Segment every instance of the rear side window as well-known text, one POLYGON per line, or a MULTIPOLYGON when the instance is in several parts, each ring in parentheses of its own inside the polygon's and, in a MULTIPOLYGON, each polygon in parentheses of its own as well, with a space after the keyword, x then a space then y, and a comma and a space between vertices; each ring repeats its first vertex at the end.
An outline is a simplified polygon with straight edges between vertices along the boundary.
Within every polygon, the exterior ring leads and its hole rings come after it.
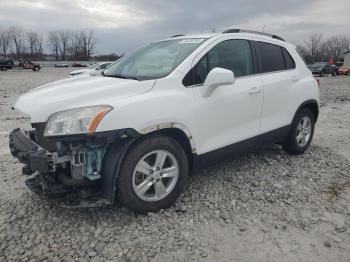
POLYGON ((195 67, 193 67, 183 80, 183 84, 187 86, 203 84, 209 72, 213 69, 217 67, 224 68, 233 71, 236 77, 240 77, 249 75, 253 74, 253 63, 251 50, 249 42, 246 40, 228 40, 218 44, 214 47, 199 61, 195 67))
POLYGON ((259 56, 260 63, 261 73, 265 73, 278 71, 285 70, 285 62, 281 47, 280 46, 262 42, 256 42, 256 46, 259 56))
POLYGON ((282 50, 285 61, 286 68, 287 70, 292 69, 296 68, 295 67, 295 63, 293 59, 289 53, 286 49, 282 47, 282 50))

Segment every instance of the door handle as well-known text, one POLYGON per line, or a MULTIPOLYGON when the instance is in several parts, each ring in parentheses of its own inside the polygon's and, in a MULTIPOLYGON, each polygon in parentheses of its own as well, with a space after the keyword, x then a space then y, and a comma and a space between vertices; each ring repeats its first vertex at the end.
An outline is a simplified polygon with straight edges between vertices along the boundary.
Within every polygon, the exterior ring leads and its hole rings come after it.
POLYGON ((261 92, 261 88, 259 87, 253 87, 249 90, 249 94, 251 95, 256 94, 261 92))

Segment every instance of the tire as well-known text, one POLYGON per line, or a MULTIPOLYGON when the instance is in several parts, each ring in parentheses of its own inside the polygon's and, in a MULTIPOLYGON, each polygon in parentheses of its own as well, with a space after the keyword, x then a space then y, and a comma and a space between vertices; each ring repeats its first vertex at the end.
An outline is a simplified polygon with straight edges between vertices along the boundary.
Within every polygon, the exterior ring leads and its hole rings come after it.
POLYGON ((324 77, 325 75, 323 71, 320 73, 320 77, 324 77))
POLYGON ((3 67, 2 66, 1 71, 7 71, 7 67, 3 67))
POLYGON ((315 118, 313 113, 307 108, 302 108, 297 114, 293 121, 291 128, 287 137, 282 145, 283 148, 287 153, 296 155, 304 153, 309 147, 313 137, 315 124, 315 118), (300 129, 302 129, 302 132, 305 132, 305 136, 300 134, 300 129), (308 122, 308 125, 304 126, 302 125, 308 122), (297 139, 299 138, 304 137, 301 139, 297 139))
POLYGON ((169 137, 161 135, 154 135, 143 138, 132 147, 126 155, 122 164, 119 175, 117 179, 117 192, 118 198, 122 205, 138 213, 155 212, 167 208, 173 204, 182 192, 189 172, 189 167, 187 155, 181 145, 175 140, 169 137), (162 155, 165 160, 163 165, 157 165, 156 159, 162 159, 162 155), (161 167, 161 169, 155 169, 156 166, 161 167), (142 170, 142 173, 136 170, 142 170))

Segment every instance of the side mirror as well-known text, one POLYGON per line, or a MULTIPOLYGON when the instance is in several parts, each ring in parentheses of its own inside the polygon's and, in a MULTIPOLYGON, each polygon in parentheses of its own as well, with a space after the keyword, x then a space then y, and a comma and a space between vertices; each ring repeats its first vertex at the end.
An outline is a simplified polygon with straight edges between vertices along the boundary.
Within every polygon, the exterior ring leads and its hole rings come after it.
POLYGON ((222 68, 217 67, 217 68, 212 69, 207 76, 207 77, 204 83, 204 91, 205 89, 203 96, 209 96, 217 87, 227 85, 232 85, 235 81, 234 73, 232 71, 222 68))

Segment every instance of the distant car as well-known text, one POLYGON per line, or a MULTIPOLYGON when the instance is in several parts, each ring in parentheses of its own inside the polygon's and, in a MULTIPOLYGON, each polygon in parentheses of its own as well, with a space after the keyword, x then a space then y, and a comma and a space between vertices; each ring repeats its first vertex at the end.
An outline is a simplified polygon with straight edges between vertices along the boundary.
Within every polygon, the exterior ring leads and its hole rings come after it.
POLYGON ((26 60, 24 61, 20 61, 18 67, 22 68, 23 69, 30 69, 34 71, 39 71, 41 68, 40 64, 33 63, 32 61, 26 60))
POLYGON ((39 71, 41 68, 40 64, 33 63, 32 61, 26 60, 22 60, 15 62, 11 60, 6 60, 8 61, 1 61, 0 63, 0 67, 1 71, 6 71, 9 69, 29 69, 35 71, 39 71))
POLYGON ((72 67, 87 67, 87 65, 76 62, 72 64, 72 67))
POLYGON ((70 66, 66 63, 58 63, 54 65, 54 67, 65 68, 69 67, 70 66))
POLYGON ((15 65, 14 64, 13 60, 7 59, 4 59, 0 60, 0 70, 3 71, 7 71, 9 69, 13 69, 11 68, 15 65))
POLYGON ((339 74, 342 75, 348 75, 346 76, 350 75, 350 67, 344 66, 342 66, 339 70, 339 74))
POLYGON ((332 65, 326 62, 318 62, 313 64, 309 67, 309 68, 312 73, 315 74, 319 75, 321 77, 325 76, 329 76, 330 74, 334 76, 336 75, 336 71, 334 66, 333 68, 332 65))
POLYGON ((104 62, 100 63, 97 63, 92 65, 87 68, 73 71, 70 74, 70 76, 74 76, 84 74, 89 74, 93 76, 100 75, 101 75, 102 71, 106 69, 106 68, 113 63, 110 62, 104 62))

